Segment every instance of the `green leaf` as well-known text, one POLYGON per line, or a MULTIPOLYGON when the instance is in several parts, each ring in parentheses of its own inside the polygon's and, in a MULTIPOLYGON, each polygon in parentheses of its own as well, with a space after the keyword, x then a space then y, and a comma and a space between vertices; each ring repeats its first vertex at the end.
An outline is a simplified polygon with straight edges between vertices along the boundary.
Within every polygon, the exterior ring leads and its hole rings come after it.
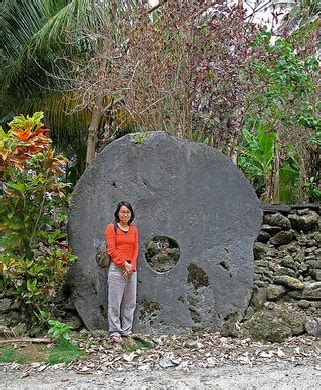
POLYGON ((26 189, 26 186, 24 184, 20 184, 11 182, 5 182, 5 185, 10 188, 14 189, 22 193, 24 193, 26 189))
POLYGON ((265 162, 266 163, 270 162, 273 157, 274 153, 274 147, 275 133, 271 132, 268 133, 261 129, 259 129, 258 132, 258 144, 259 148, 262 153, 262 156, 265 162))
POLYGON ((35 294, 37 290, 37 280, 35 279, 33 280, 27 280, 27 289, 30 293, 35 294))

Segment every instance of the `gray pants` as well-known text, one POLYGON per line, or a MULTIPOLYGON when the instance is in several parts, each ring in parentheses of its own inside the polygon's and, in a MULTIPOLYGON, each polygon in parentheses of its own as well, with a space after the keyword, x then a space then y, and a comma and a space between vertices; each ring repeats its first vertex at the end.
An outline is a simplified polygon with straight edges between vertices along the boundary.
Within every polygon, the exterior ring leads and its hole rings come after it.
POLYGON ((122 275, 124 269, 118 267, 111 261, 108 273, 108 312, 109 332, 111 336, 119 336, 121 335, 126 336, 131 332, 132 328, 134 314, 136 303, 137 279, 137 272, 132 273, 126 277, 122 275))

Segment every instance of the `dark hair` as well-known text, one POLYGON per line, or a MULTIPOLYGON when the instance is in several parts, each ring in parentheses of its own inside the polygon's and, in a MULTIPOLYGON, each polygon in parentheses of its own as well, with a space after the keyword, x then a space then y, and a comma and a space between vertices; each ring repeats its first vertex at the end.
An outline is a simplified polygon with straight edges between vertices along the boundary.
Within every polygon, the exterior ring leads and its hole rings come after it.
POLYGON ((130 225, 133 220, 134 220, 135 216, 133 209, 130 203, 125 201, 122 201, 118 203, 117 208, 114 214, 115 218, 115 222, 117 222, 117 224, 120 220, 118 215, 120 210, 121 206, 125 206, 126 207, 130 210, 131 214, 131 217, 129 221, 128 220, 128 225, 130 225))

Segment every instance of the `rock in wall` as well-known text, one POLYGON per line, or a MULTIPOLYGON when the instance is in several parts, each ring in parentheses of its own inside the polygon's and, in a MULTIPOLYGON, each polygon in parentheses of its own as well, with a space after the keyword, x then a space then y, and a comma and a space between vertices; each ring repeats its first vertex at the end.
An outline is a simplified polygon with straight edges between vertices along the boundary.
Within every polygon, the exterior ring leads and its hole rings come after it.
POLYGON ((254 285, 253 294, 244 321, 244 326, 252 336, 272 341, 280 341, 287 337, 306 332, 314 336, 321 336, 321 214, 319 205, 277 205, 273 206, 263 206, 264 214, 263 225, 254 246, 254 285))

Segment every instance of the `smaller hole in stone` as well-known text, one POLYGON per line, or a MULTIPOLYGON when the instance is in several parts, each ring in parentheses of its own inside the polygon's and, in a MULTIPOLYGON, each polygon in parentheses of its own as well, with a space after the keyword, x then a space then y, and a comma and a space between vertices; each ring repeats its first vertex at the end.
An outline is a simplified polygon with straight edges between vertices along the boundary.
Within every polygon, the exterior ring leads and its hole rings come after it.
POLYGON ((225 261, 223 260, 219 262, 219 265, 223 267, 225 270, 229 271, 230 267, 229 269, 229 264, 225 261))
POLYGON ((117 186, 115 182, 113 180, 112 186, 113 184, 113 187, 117 188, 117 186))
POLYGON ((177 241, 169 237, 165 236, 154 236, 145 246, 145 256, 146 260, 150 266, 154 271, 162 273, 167 272, 173 268, 177 263, 179 259, 180 255, 180 249, 177 241))
POLYGON ((191 308, 189 308, 190 313, 192 320, 194 323, 198 323, 202 322, 202 320, 200 314, 195 310, 191 308))

